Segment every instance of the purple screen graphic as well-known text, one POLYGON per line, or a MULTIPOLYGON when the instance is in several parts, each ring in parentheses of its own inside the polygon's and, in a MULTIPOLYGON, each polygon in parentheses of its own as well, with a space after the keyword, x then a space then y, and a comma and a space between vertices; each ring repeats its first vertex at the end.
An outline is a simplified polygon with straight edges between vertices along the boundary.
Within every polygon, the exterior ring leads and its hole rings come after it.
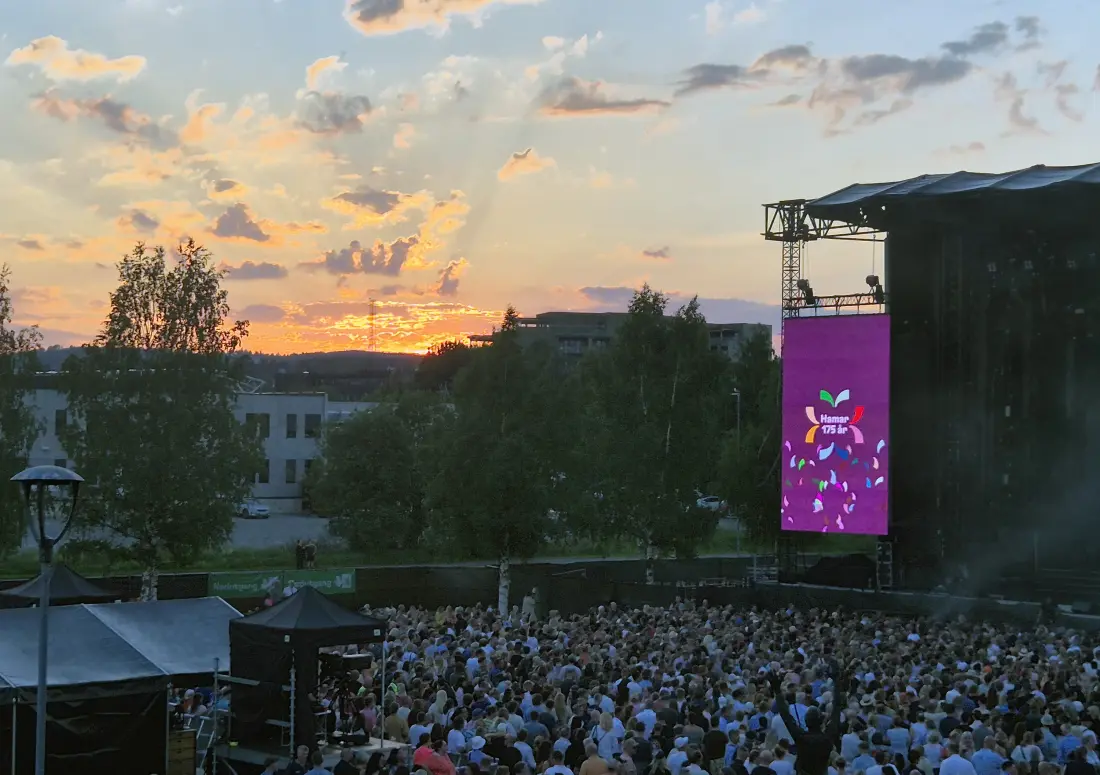
POLYGON ((783 436, 781 482, 781 517, 783 530, 885 535, 888 531, 889 375, 890 321, 887 315, 851 315, 786 320, 783 332, 783 436))

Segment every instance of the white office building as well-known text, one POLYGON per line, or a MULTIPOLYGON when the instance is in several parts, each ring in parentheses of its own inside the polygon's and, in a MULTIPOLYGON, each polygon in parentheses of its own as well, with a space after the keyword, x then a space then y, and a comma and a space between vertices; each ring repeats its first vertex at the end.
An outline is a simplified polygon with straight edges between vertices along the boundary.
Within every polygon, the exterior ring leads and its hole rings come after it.
MULTIPOLYGON (((342 421, 357 412, 374 408, 378 404, 367 402, 332 402, 322 393, 281 393, 241 392, 234 412, 241 423, 252 423, 261 429, 266 455, 265 464, 257 475, 253 488, 253 497, 276 512, 297 513, 302 512, 302 482, 314 459, 318 456, 321 430, 326 423, 342 421)), ((54 389, 37 389, 32 399, 42 431, 32 448, 29 465, 51 464, 66 467, 71 463, 59 441, 58 432, 69 420, 64 394, 54 389)))

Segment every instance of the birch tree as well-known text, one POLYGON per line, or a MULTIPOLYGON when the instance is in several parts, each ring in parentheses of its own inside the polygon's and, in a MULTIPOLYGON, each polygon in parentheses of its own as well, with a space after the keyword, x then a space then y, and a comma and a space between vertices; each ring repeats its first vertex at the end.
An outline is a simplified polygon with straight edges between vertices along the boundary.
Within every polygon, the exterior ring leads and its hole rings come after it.
POLYGON ((569 447, 570 419, 568 379, 558 353, 551 348, 534 345, 525 350, 519 338, 518 313, 510 307, 492 344, 474 351, 471 362, 455 379, 454 411, 441 416, 431 435, 431 471, 427 494, 429 532, 439 541, 472 559, 485 558, 494 562, 498 570, 498 610, 505 616, 509 610, 512 562, 532 557, 554 537, 559 527, 555 482, 560 476, 569 447))
POLYGON ((80 512, 86 527, 105 531, 117 540, 119 552, 143 567, 141 599, 155 599, 159 570, 168 562, 187 562, 225 542, 231 533, 233 516, 248 492, 263 458, 256 430, 239 423, 233 414, 238 386, 243 374, 235 354, 247 334, 247 321, 229 322, 228 294, 221 287, 222 274, 207 251, 190 240, 172 253, 140 244, 118 263, 119 285, 110 295, 110 310, 98 337, 66 362, 61 383, 68 399, 69 420, 62 434, 63 445, 85 479, 92 484, 80 512))
POLYGON ((665 315, 669 298, 646 285, 634 294, 626 320, 618 329, 609 349, 584 363, 583 375, 585 415, 583 426, 583 457, 589 461, 591 480, 587 488, 597 494, 604 521, 602 530, 637 541, 647 560, 647 582, 654 581, 654 560, 664 552, 681 557, 693 556, 699 546, 713 535, 718 515, 696 506, 699 491, 707 487, 713 475, 721 440, 721 401, 728 360, 710 350, 707 325, 694 298, 671 316, 665 315))
POLYGON ((19 488, 9 483, 11 477, 26 467, 32 446, 41 429, 30 402, 34 389, 34 374, 38 367, 37 351, 41 343, 41 336, 36 327, 18 328, 13 325, 14 307, 10 282, 11 274, 8 265, 0 265, 0 559, 19 549, 26 530, 25 505, 19 488))

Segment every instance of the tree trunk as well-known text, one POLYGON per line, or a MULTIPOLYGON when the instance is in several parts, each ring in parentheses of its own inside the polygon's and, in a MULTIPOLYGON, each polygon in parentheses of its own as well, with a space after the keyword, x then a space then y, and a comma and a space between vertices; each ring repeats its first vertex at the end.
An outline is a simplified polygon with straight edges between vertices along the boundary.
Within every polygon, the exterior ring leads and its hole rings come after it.
POLYGON ((655 564, 659 554, 657 549, 652 542, 647 539, 645 547, 645 583, 648 585, 653 585, 656 583, 655 574, 655 564))
POLYGON ((498 569, 498 590, 497 609, 502 617, 507 616, 509 609, 509 596, 511 583, 510 560, 506 555, 500 558, 498 569))
POLYGON ((157 590, 159 577, 159 573, 155 567, 150 567, 143 572, 141 578, 141 583, 140 600, 144 602, 153 601, 157 600, 157 590))

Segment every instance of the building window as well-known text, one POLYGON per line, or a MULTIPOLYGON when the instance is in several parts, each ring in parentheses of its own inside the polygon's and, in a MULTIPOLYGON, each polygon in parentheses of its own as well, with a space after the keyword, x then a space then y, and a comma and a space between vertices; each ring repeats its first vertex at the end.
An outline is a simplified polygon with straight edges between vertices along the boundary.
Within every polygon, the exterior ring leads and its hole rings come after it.
POLYGON ((68 459, 56 459, 53 461, 53 465, 58 467, 67 468, 68 466, 68 459))
POLYGON ((59 437, 67 426, 67 409, 57 409, 55 412, 55 435, 59 437))
POLYGON ((296 414, 286 414, 286 438, 290 439, 297 438, 298 426, 296 414))
POLYGON ((305 414, 304 429, 305 437, 310 438, 317 438, 320 434, 322 416, 319 414, 305 414))
POLYGON ((262 466, 256 475, 255 482, 257 484, 268 484, 270 481, 270 459, 265 459, 262 466))
POLYGON ((559 341, 559 349, 563 354, 572 355, 581 354, 584 349, 584 342, 577 339, 563 339, 559 341))
POLYGON ((313 459, 305 459, 304 462, 304 475, 308 475, 311 469, 313 463, 313 459))
POLYGON ((285 483, 290 484, 296 483, 297 479, 297 460, 285 460, 285 483))
POLYGON ((258 430, 260 438, 266 439, 270 437, 270 415, 267 413, 248 413, 245 418, 247 426, 258 430))

